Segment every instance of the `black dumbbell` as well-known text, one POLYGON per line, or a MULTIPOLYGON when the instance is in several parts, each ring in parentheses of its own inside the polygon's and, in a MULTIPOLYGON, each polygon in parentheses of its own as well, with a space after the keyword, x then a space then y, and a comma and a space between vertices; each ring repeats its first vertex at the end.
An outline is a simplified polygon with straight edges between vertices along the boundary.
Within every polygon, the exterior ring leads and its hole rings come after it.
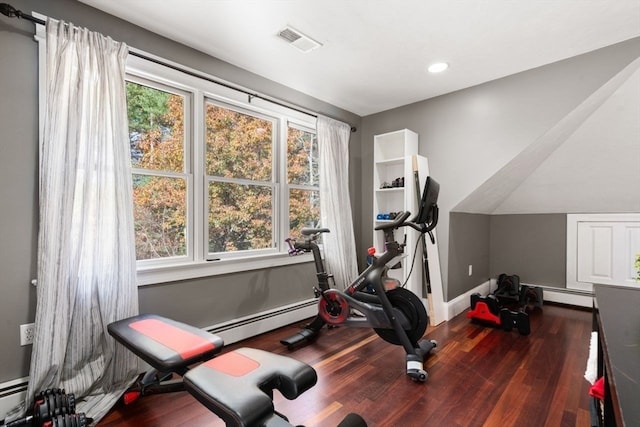
POLYGON ((16 420, 6 424, 6 427, 33 426, 41 426, 58 416, 75 413, 75 398, 74 394, 66 394, 64 390, 55 388, 45 390, 36 395, 31 413, 24 418, 16 420))
MULTIPOLYGON (((87 419, 84 413, 79 413, 77 414, 69 414, 59 415, 55 417, 51 420, 50 427, 86 427, 88 424, 87 419)), ((42 427, 48 427, 49 423, 48 425, 42 427)))

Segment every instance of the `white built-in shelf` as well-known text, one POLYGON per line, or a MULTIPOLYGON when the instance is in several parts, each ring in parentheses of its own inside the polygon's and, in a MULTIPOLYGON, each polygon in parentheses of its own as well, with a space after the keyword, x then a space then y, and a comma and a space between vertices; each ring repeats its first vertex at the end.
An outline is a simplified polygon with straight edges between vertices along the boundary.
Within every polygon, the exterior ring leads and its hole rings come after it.
POLYGON ((386 192, 404 192, 404 187, 394 187, 390 188, 380 188, 374 191, 383 193, 386 192))
MULTIPOLYGON (((410 130, 405 129, 374 136, 374 178, 373 182, 374 194, 373 228, 378 225, 392 222, 392 220, 377 220, 377 214, 388 214, 392 212, 410 211, 415 214, 417 204, 412 167, 412 156, 418 154, 418 135, 410 130), (391 184, 398 178, 404 178, 404 187, 381 188, 384 183, 391 184)), ((396 240, 403 242, 407 234, 407 246, 404 251, 411 259, 418 233, 405 227, 396 231, 396 240)), ((373 245, 378 253, 385 252, 383 232, 373 230, 373 245)), ((390 270, 389 275, 403 282, 407 279, 409 267, 403 261, 402 268, 390 270)), ((408 282, 408 288, 414 292, 420 292, 420 274, 411 276, 409 280, 418 284, 408 282)))
MULTIPOLYGON (((415 181, 412 161, 415 156, 421 189, 423 189, 428 175, 428 162, 426 158, 418 155, 418 134, 406 129, 374 136, 373 221, 373 228, 380 224, 393 222, 390 220, 378 220, 376 215, 393 212, 410 211, 412 217, 416 215, 418 207, 418 197, 415 186, 415 181), (395 179, 404 177, 404 187, 381 188, 384 183, 392 183, 395 179)), ((422 259, 422 247, 416 244, 420 234, 408 226, 396 230, 396 241, 407 242, 404 250, 405 257, 402 261, 402 268, 389 270, 388 274, 404 283, 406 281, 406 288, 424 298, 422 279, 422 262, 416 261, 413 272, 409 275, 414 255, 422 259)), ((433 326, 448 319, 447 306, 444 300, 437 243, 432 244, 427 237, 427 246, 432 293, 429 310, 430 321, 433 326)), ((377 254, 385 252, 383 232, 373 230, 373 245, 377 254)))
POLYGON ((400 157, 398 158, 394 158, 385 160, 381 160, 377 162, 376 163, 377 166, 383 166, 398 165, 402 165, 404 162, 404 157, 400 157))

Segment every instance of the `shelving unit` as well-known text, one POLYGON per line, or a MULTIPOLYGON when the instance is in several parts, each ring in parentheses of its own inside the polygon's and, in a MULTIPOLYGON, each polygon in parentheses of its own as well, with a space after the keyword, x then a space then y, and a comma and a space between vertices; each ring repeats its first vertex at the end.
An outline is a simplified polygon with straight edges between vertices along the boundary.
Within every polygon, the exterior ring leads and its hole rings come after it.
MULTIPOLYGON (((415 214, 417 204, 412 169, 411 156, 418 154, 418 134, 407 129, 374 136, 374 177, 373 181, 374 195, 373 229, 381 223, 390 221, 390 219, 381 219, 379 215, 388 215, 402 211, 409 211, 415 214), (400 179, 404 180, 404 186, 393 186, 394 182, 400 179)), ((396 239, 402 242, 407 236, 407 247, 411 247, 411 251, 405 250, 406 257, 401 264, 402 268, 390 270, 389 275, 403 282, 405 281, 413 254, 413 250, 418 233, 413 230, 402 228, 396 231, 396 239)), ((377 253, 385 252, 383 232, 373 230, 373 243, 377 253)), ((407 283, 407 287, 417 295, 422 296, 419 283, 420 277, 413 274, 410 279, 412 283, 407 283)))
MULTIPOLYGON (((418 155, 418 134, 408 129, 404 129, 374 136, 373 221, 373 229, 381 223, 391 221, 391 219, 381 219, 377 216, 405 211, 417 214, 418 206, 412 159, 416 160, 420 181, 420 190, 424 189, 424 185, 428 174, 428 162, 426 158, 418 155), (393 181, 399 179, 403 180, 404 186, 393 186, 393 181)), ((422 250, 421 245, 415 250, 419 233, 411 228, 405 227, 396 231, 396 239, 402 243, 406 237, 405 257, 401 263, 401 268, 389 270, 389 275, 403 282, 407 282, 406 288, 425 300, 426 295, 423 289, 422 278, 422 250), (410 275, 411 265, 415 254, 415 263, 410 275)), ((431 321, 434 325, 446 320, 446 307, 444 303, 437 245, 432 244, 427 238, 432 294, 428 310, 431 321)), ((383 232, 373 230, 373 244, 377 253, 385 252, 383 232)))

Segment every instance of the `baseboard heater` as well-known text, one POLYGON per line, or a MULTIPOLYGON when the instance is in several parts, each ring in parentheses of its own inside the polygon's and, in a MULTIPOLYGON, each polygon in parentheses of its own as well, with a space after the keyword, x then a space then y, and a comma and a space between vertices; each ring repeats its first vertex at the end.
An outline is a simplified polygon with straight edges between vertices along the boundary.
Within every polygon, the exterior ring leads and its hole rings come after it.
POLYGON ((21 403, 25 400, 28 384, 28 376, 0 384, 0 420, 4 420, 8 412, 21 403))
POLYGON ((565 288, 560 288, 541 285, 529 285, 532 286, 537 286, 543 289, 544 302, 548 302, 557 303, 571 306, 587 308, 592 308, 593 302, 593 293, 588 291, 582 291, 565 288))
POLYGON ((317 298, 307 300, 250 315, 204 328, 206 330, 222 337, 226 344, 234 343, 290 324, 299 321, 312 317, 317 313, 317 298))

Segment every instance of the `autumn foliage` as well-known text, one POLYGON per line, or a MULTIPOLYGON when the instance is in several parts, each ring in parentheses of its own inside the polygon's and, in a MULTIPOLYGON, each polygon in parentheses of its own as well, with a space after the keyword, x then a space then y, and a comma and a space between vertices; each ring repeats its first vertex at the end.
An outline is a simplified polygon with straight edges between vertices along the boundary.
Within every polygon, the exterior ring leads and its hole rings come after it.
MULTIPOLYGON (((277 137, 277 121, 242 113, 208 102, 205 106, 205 132, 204 175, 205 184, 207 212, 208 250, 213 253, 273 248, 278 245, 275 235, 279 197, 277 169, 278 159, 273 137, 277 137)), ((127 87, 132 163, 134 170, 133 189, 137 259, 151 259, 187 255, 187 183, 188 173, 185 161, 185 102, 184 97, 130 82, 127 87)), ((289 228, 294 235, 302 227, 316 224, 319 217, 318 172, 316 140, 314 134, 290 127, 287 136, 287 178, 289 191, 289 228)))

